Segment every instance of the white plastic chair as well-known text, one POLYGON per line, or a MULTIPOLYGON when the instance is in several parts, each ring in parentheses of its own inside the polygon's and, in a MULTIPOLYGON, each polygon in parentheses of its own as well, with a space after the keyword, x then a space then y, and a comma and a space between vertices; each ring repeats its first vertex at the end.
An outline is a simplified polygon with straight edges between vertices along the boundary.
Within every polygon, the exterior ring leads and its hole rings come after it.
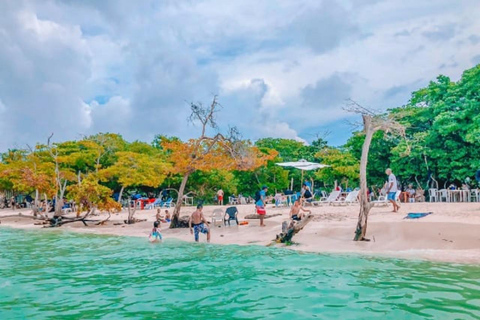
POLYGON ((429 189, 429 196, 430 202, 437 202, 438 200, 438 190, 434 188, 430 188, 432 189, 429 189))
POLYGON ((213 211, 211 218, 213 226, 215 226, 217 221, 221 223, 222 224, 224 220, 225 216, 225 214, 223 210, 218 208, 213 211))

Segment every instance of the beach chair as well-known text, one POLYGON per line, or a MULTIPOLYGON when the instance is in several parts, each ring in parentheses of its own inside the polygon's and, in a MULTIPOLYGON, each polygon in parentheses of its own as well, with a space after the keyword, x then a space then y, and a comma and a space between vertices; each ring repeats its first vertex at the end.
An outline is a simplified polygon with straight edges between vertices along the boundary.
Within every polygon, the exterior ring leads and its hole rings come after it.
POLYGON ((213 226, 215 226, 217 221, 221 223, 223 222, 225 218, 225 214, 223 210, 218 208, 219 209, 215 209, 212 214, 211 219, 213 226))
POLYGON ((233 197, 234 196, 229 196, 229 203, 230 205, 237 204, 238 204, 238 202, 237 198, 233 197))
POLYGON ((226 227, 227 221, 229 226, 230 226, 230 221, 232 220, 236 221, 237 225, 239 224, 238 219, 238 209, 234 206, 233 206, 226 209, 226 213, 224 217, 224 224, 226 227))
POLYGON ((432 189, 429 189, 429 196, 430 202, 437 202, 438 200, 438 190, 434 188, 430 188, 432 189))
POLYGON ((337 200, 341 193, 340 191, 334 191, 326 198, 321 198, 320 200, 311 202, 312 205, 318 205, 329 204, 329 206, 332 202, 337 200))
POLYGON ((161 198, 157 198, 153 203, 153 207, 155 208, 157 207, 161 207, 162 201, 162 199, 161 198))
POLYGON ((436 192, 436 201, 443 202, 450 202, 449 199, 449 194, 447 189, 441 189, 436 192))
POLYGON ((335 205, 349 205, 353 203, 358 203, 358 199, 357 199, 359 192, 360 191, 353 191, 349 193, 348 193, 346 197, 341 197, 330 204, 335 205))
MULTIPOLYGON (((375 205, 373 206, 388 206, 390 202, 387 198, 387 196, 379 196, 378 200, 371 202, 375 205)), ((396 202, 400 202, 400 196, 401 192, 402 191, 398 190, 395 195, 395 200, 396 202)))
POLYGON ((386 196, 379 196, 377 200, 372 201, 373 205, 376 206, 388 206, 389 202, 390 201, 388 201, 386 196))
POLYGON ((173 198, 168 198, 167 201, 163 202, 162 201, 160 206, 163 207, 168 208, 172 207, 173 198))

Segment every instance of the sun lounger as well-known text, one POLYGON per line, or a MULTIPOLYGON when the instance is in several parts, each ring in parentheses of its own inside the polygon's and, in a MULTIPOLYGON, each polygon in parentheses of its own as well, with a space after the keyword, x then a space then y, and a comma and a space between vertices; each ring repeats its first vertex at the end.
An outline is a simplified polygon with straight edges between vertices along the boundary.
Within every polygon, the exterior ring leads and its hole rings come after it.
MULTIPOLYGON (((371 202, 375 205, 373 206, 388 206, 388 205, 390 202, 387 198, 386 196, 379 196, 378 200, 373 201, 371 202)), ((399 202, 399 197, 401 193, 401 191, 397 191, 395 197, 395 201, 398 202, 399 202)))
POLYGON ((168 198, 167 201, 161 203, 160 206, 161 207, 169 208, 172 207, 173 198, 168 198))
POLYGON ((322 198, 318 201, 313 201, 310 203, 314 205, 331 204, 334 200, 335 202, 340 195, 342 193, 339 191, 334 191, 327 197, 329 198, 322 198))
POLYGON ((348 193, 346 197, 341 197, 330 203, 333 205, 347 205, 358 202, 357 198, 359 193, 359 191, 353 191, 349 193, 348 193))

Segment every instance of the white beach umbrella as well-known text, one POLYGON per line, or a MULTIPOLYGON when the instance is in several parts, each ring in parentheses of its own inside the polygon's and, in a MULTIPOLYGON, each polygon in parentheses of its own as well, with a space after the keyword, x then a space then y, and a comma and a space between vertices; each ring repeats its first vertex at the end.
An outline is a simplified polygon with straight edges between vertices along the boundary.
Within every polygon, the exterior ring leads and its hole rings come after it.
MULTIPOLYGON (((314 170, 321 169, 327 167, 331 167, 328 165, 317 163, 307 161, 304 159, 302 159, 295 162, 289 162, 277 163, 275 164, 284 167, 290 167, 302 170, 302 182, 303 180, 303 171, 306 170, 314 170)), ((292 184, 293 186, 293 181, 292 184)))
POLYGON ((303 159, 300 160, 295 162, 291 162, 275 163, 278 165, 284 167, 291 167, 299 169, 303 171, 304 170, 314 170, 323 168, 327 167, 331 167, 328 165, 318 163, 310 162, 303 159))

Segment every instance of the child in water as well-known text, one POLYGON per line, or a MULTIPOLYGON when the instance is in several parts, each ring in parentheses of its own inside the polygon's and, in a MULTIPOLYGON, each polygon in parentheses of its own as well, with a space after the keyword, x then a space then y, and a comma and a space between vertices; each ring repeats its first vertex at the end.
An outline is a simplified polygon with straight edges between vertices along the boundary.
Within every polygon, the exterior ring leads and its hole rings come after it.
POLYGON ((159 221, 155 221, 154 224, 154 226, 149 236, 150 241, 153 242, 159 242, 163 240, 162 236, 160 232, 160 223, 159 221))

